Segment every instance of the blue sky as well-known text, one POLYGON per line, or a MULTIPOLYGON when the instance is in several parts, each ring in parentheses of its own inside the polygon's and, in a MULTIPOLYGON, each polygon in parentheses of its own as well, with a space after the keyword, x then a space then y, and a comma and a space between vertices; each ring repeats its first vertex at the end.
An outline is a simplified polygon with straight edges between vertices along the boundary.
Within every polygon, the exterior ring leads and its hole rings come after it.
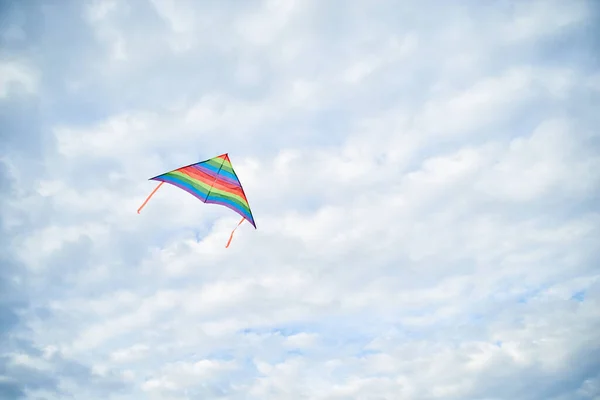
POLYGON ((600 398, 600 283, 599 278, 600 112, 599 8, 596 1, 373 1, 270 0, 200 2, 190 0, 74 1, 1 1, 0 128, 0 397, 12 399, 452 399, 579 400, 600 398), (139 216, 135 211, 154 186, 148 177, 228 152, 250 202, 259 229, 241 225, 229 249, 223 248, 239 217, 226 208, 206 205, 179 189, 164 185, 139 216))

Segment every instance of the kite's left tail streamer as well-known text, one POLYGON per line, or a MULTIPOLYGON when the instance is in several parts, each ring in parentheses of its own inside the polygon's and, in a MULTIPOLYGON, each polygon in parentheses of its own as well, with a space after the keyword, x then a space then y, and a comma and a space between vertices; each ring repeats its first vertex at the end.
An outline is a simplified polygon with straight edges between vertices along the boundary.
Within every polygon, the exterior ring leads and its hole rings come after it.
POLYGON ((150 194, 136 212, 139 214, 142 209, 150 199, 156 192, 161 186, 164 182, 165 181, 161 181, 158 185, 150 194))
POLYGON ((242 218, 235 228, 233 230, 225 247, 228 248, 232 240, 235 230, 240 226, 243 221, 244 223, 245 218, 242 218))

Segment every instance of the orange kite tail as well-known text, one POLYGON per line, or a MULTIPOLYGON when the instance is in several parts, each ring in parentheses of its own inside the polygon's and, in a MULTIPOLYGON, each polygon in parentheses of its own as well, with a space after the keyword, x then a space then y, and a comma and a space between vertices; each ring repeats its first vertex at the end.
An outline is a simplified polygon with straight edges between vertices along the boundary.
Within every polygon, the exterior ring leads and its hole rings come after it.
POLYGON ((161 186, 164 182, 165 181, 161 181, 158 185, 150 194, 139 208, 138 207, 137 213, 139 214, 142 209, 150 199, 156 192, 161 186))
POLYGON ((243 221, 244 223, 245 218, 242 218, 235 228, 233 230, 225 247, 228 248, 232 240, 235 230, 240 226, 243 221))

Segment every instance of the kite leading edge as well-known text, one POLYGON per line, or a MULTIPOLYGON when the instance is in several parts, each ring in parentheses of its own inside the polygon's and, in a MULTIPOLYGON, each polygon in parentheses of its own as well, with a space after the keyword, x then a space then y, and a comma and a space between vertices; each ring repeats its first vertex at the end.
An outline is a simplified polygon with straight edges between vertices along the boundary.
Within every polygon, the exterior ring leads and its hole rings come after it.
POLYGON ((247 199, 242 186, 234 170, 227 153, 207 160, 179 168, 149 179, 161 182, 149 195, 137 211, 139 213, 150 199, 162 185, 166 182, 186 191, 199 199, 204 203, 222 205, 232 210, 243 217, 232 232, 225 247, 229 247, 235 231, 245 219, 256 228, 255 222, 247 199))

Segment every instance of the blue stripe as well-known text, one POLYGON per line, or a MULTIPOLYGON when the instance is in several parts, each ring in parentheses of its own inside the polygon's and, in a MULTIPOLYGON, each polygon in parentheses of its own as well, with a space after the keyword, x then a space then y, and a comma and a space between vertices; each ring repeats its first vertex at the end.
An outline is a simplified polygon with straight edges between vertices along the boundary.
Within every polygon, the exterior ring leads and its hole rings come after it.
POLYGON ((215 177, 218 171, 219 171, 218 176, 230 181, 234 184, 240 185, 240 183, 236 176, 222 169, 220 171, 219 168, 206 164, 199 164, 194 167, 198 169, 214 177, 215 177))

